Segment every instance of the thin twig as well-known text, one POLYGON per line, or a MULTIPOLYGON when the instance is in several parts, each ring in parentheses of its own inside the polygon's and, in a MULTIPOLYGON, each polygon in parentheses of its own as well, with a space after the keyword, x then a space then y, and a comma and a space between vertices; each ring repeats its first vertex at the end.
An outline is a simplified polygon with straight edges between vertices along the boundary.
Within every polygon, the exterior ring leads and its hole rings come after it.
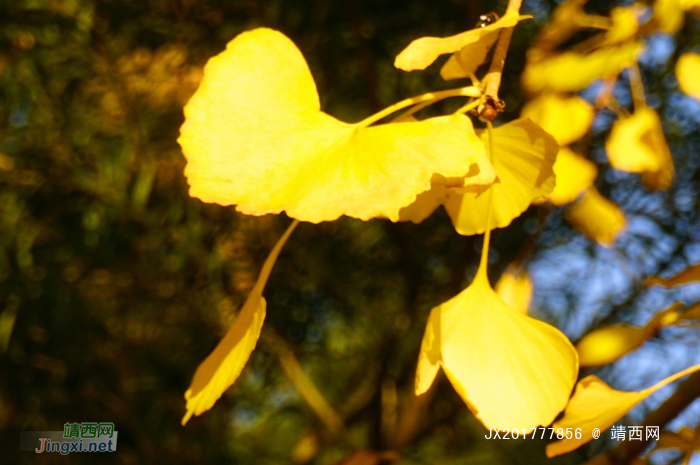
MULTIPOLYGON (((504 28, 500 33, 489 70, 483 81, 485 84, 485 89, 486 103, 480 107, 479 112, 480 116, 489 121, 493 121, 499 111, 504 107, 498 96, 498 91, 500 86, 503 70, 513 31, 513 27, 508 28, 504 28)), ((506 12, 514 11, 518 14, 523 0, 509 0, 508 6, 506 12)))

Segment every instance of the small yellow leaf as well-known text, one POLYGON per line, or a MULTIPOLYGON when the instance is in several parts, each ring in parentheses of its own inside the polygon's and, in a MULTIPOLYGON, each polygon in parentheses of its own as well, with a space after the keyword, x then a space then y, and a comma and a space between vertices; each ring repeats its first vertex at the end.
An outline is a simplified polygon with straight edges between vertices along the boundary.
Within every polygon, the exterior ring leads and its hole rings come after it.
POLYGON ((592 375, 581 380, 577 385, 574 394, 566 408, 563 418, 552 425, 553 428, 565 428, 581 429, 580 439, 575 438, 559 440, 546 446, 546 454, 549 458, 574 450, 592 440, 592 433, 594 428, 604 431, 611 426, 642 400, 654 392, 672 382, 690 373, 700 370, 700 365, 696 365, 673 375, 645 390, 630 392, 625 392, 614 390, 596 376, 592 375))
POLYGON ((658 23, 662 31, 668 34, 673 34, 679 31, 684 21, 683 9, 681 7, 681 0, 656 0, 654 3, 654 17, 658 23))
POLYGON ((492 289, 482 266, 472 284, 457 296, 432 310, 421 350, 416 388, 418 394, 429 388, 440 364, 455 389, 475 415, 487 428, 508 429, 514 428, 530 430, 540 425, 548 425, 565 406, 576 378, 578 367, 576 351, 566 337, 554 327, 518 312, 507 306, 492 289))
POLYGON ((283 246, 299 222, 294 221, 278 241, 271 251, 261 269, 259 277, 232 326, 210 355, 200 364, 196 371, 190 386, 185 393, 187 411, 181 422, 183 427, 193 415, 198 416, 211 408, 226 390, 236 381, 249 358, 257 343, 266 313, 266 300, 261 296, 272 269, 283 246))
POLYGON ((591 332, 582 338, 576 345, 581 366, 598 366, 610 363, 633 351, 641 346, 646 340, 655 335, 662 326, 675 323, 679 316, 677 312, 684 305, 680 303, 676 303, 654 316, 644 327, 637 327, 625 324, 614 324, 591 332))
POLYGON ((622 171, 642 173, 645 186, 651 190, 666 189, 672 184, 674 173, 673 160, 661 126, 661 122, 655 111, 649 108, 641 108, 632 115, 614 122, 611 133, 606 143, 606 148, 611 165, 615 168, 622 171))
POLYGON ((638 5, 634 5, 627 7, 617 7, 612 10, 610 14, 613 23, 611 28, 606 32, 606 44, 615 44, 624 42, 633 37, 637 32, 639 25, 638 18, 640 13, 638 5))
POLYGON ((229 43, 226 50, 208 61, 200 87, 185 108, 185 120, 178 140, 187 159, 186 173, 192 196, 223 205, 237 205, 237 210, 245 214, 260 215, 285 211, 294 218, 315 223, 334 220, 343 215, 364 219, 383 216, 397 222, 400 209, 412 203, 418 194, 429 189, 434 173, 448 178, 465 177, 473 163, 479 163, 484 173, 491 169, 469 119, 464 114, 433 118, 418 122, 407 122, 366 127, 341 122, 321 111, 315 84, 302 54, 290 40, 281 33, 268 29, 257 29, 239 35, 229 43))
POLYGON ((565 146, 581 138, 588 132, 594 116, 594 109, 589 103, 577 96, 567 96, 551 93, 545 93, 528 102, 522 110, 521 116, 530 119, 555 138, 560 145, 565 146))
POLYGON ((494 288, 499 297, 511 308, 523 314, 527 314, 530 304, 533 290, 532 286, 532 282, 527 272, 517 272, 509 267, 502 275, 494 288))
POLYGON ((478 62, 482 52, 478 45, 481 41, 494 42, 493 33, 497 34, 500 29, 514 26, 519 22, 532 16, 520 16, 515 12, 510 11, 494 23, 485 27, 470 30, 460 34, 444 38, 430 37, 424 37, 413 41, 395 58, 395 67, 406 71, 421 70, 426 68, 436 60, 440 55, 457 52, 465 47, 473 45, 472 50, 478 53, 475 57, 464 55, 465 63, 469 63, 473 59, 478 62))
POLYGON ((647 338, 644 328, 636 327, 625 324, 614 324, 592 332, 583 337, 576 345, 581 366, 585 367, 590 366, 598 366, 610 363, 618 359, 624 355, 640 347, 647 338))
POLYGON ((597 176, 598 170, 595 164, 570 150, 569 148, 564 147, 559 150, 556 161, 553 168, 556 178, 556 184, 554 189, 548 199, 555 205, 562 205, 574 202, 580 195, 588 191, 591 187, 597 176))
POLYGON ((625 44, 601 48, 584 56, 574 52, 566 52, 557 56, 528 64, 522 76, 522 86, 531 93, 538 93, 544 90, 563 91, 579 91, 595 80, 608 77, 615 77, 626 67, 634 62, 643 49, 639 42, 630 42, 625 44))
POLYGON ((700 55, 695 53, 684 53, 678 60, 676 67, 676 74, 681 90, 687 94, 699 100, 700 100, 700 55))
POLYGON ((600 195, 596 189, 592 188, 584 195, 583 198, 569 208, 566 214, 567 219, 578 229, 591 239, 606 247, 612 247, 615 239, 623 230, 626 222, 624 215, 617 205, 600 195))
POLYGON ((673 287, 689 283, 700 281, 700 263, 698 263, 669 278, 663 278, 656 276, 649 277, 645 283, 647 286, 656 285, 660 285, 667 288, 673 287))
MULTIPOLYGON (((487 188, 492 190, 492 225, 496 228, 503 228, 526 210, 533 200, 546 197, 552 192, 555 183, 553 166, 558 148, 556 141, 536 124, 527 119, 519 119, 493 129, 493 144, 492 163, 499 180, 487 188)), ((464 189, 451 189, 444 205, 458 233, 466 236, 485 232, 489 196, 484 190, 464 189)), ((488 132, 483 131, 479 134, 485 145, 489 145, 488 132)))
POLYGON ((565 0, 554 10, 549 21, 542 27, 537 38, 534 47, 527 53, 530 60, 538 61, 548 52, 554 49, 569 38, 585 24, 587 15, 583 8, 587 0, 565 0))

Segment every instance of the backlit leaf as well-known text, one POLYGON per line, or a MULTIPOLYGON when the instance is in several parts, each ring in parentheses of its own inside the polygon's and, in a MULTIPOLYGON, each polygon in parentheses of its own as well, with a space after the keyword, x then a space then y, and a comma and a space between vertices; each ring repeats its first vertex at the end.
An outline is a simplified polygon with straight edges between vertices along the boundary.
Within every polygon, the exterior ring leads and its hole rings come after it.
POLYGON ((534 93, 538 93, 544 90, 563 91, 579 91, 595 80, 603 78, 616 76, 626 67, 634 62, 643 49, 639 42, 630 42, 616 46, 604 47, 585 55, 574 52, 566 52, 557 56, 528 64, 522 76, 522 84, 525 89, 534 93))
POLYGON ((684 53, 678 60, 676 66, 676 74, 681 90, 687 94, 699 100, 700 100, 700 55, 695 53, 684 53))
POLYGON ((630 392, 622 392, 611 388, 604 382, 594 375, 589 376, 581 380, 577 385, 574 394, 566 408, 564 417, 553 424, 553 428, 581 428, 581 438, 562 439, 546 446, 546 454, 550 458, 576 449, 592 439, 592 432, 595 427, 603 431, 611 426, 642 400, 659 389, 687 374, 700 370, 700 364, 673 375, 645 390, 630 392))
POLYGON ((610 363, 633 351, 642 345, 646 340, 655 335, 662 326, 675 323, 678 319, 678 310, 684 304, 676 303, 656 315, 643 327, 637 327, 621 323, 612 325, 590 332, 575 345, 579 355, 580 366, 598 366, 610 363))
POLYGON ((641 108, 629 117, 618 120, 614 124, 606 144, 606 148, 611 165, 615 168, 622 171, 642 173, 644 185, 651 190, 667 189, 673 181, 674 171, 673 160, 661 126, 661 122, 655 111, 649 108, 641 108))
POLYGON ((591 239, 606 247, 612 247, 615 239, 623 230, 626 223, 624 215, 618 206, 601 195, 592 187, 584 196, 584 197, 567 209, 566 217, 573 225, 591 239))
POLYGON ((509 267, 501 276, 495 287, 496 292, 506 305, 520 313, 527 314, 532 296, 532 282, 527 272, 517 272, 509 267))
POLYGON ((638 17, 640 13, 639 8, 635 5, 627 7, 619 7, 613 8, 610 14, 613 23, 611 28, 606 32, 606 44, 614 44, 624 42, 633 37, 636 33, 639 26, 638 17))
POLYGON ((477 28, 452 36, 444 38, 430 37, 425 37, 414 40, 397 56, 394 65, 398 68, 406 71, 421 70, 426 68, 436 60, 440 55, 457 52, 469 46, 470 52, 460 56, 470 67, 474 66, 472 61, 482 64, 485 54, 489 51, 483 52, 483 47, 486 43, 495 41, 493 35, 503 28, 515 26, 521 20, 529 18, 531 16, 520 16, 515 12, 510 11, 501 18, 492 24, 482 28, 477 28))
POLYGON ((185 119, 179 140, 188 163, 185 170, 192 196, 223 205, 237 205, 237 210, 254 216, 286 211, 289 216, 314 223, 333 220, 343 215, 364 219, 383 216, 397 222, 400 209, 414 201, 417 195, 429 189, 432 177, 436 173, 448 178, 465 176, 473 163, 483 164, 482 173, 489 170, 483 146, 475 135, 470 120, 461 114, 418 121, 366 127, 341 122, 321 111, 315 84, 303 56, 293 43, 281 33, 268 29, 257 29, 241 34, 229 43, 226 50, 208 62, 201 85, 185 108, 185 119))
POLYGON ((488 428, 529 429, 550 423, 566 404, 577 375, 578 367, 576 351, 566 337, 554 327, 512 309, 501 300, 491 287, 482 266, 472 284, 457 296, 432 310, 421 350, 416 388, 417 394, 429 388, 440 364, 455 389, 475 415, 488 428))
POLYGON ((553 168, 556 178, 556 184, 554 189, 548 199, 555 205, 562 205, 574 202, 580 195, 588 191, 597 177, 598 170, 595 164, 570 150, 569 148, 565 147, 560 149, 555 163, 553 168))
POLYGON ((299 222, 294 221, 273 248, 262 267, 257 281, 232 326, 210 355, 197 368, 190 386, 185 393, 187 411, 181 422, 183 427, 193 415, 198 416, 211 408, 226 390, 236 381, 255 347, 266 315, 266 302, 262 294, 272 269, 283 246, 299 222))
POLYGON ((659 24, 661 30, 668 34, 674 34, 682 27, 684 16, 679 0, 656 0, 654 3, 654 17, 659 24))
POLYGON ((521 112, 522 117, 530 119, 555 138, 560 145, 567 145, 581 138, 588 132, 594 116, 594 109, 589 103, 577 96, 567 96, 551 93, 545 93, 528 102, 521 112))
MULTIPOLYGON (((515 218, 524 212, 535 199, 547 197, 552 191, 555 183, 553 167, 558 149, 558 145, 551 135, 541 129, 538 125, 527 119, 519 119, 493 129, 493 148, 492 163, 499 180, 487 189, 493 189, 492 199, 493 205, 493 227, 500 228, 507 226, 515 218)), ((483 190, 467 189, 451 189, 445 203, 445 207, 457 231, 464 235, 483 233, 486 228, 486 216, 489 196, 483 190)), ((485 145, 489 144, 488 133, 482 130, 479 134, 485 145)))

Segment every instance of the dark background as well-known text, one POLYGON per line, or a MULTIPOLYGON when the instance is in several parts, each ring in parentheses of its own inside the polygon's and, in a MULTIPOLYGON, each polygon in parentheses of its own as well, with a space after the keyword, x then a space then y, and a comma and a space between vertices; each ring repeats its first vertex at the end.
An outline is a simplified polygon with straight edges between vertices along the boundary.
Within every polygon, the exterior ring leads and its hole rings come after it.
MULTIPOLYGON (((255 0, 0 0, 0 343, 0 395, 0 463, 192 463, 209 464, 336 463, 357 449, 397 450, 407 464, 538 463, 545 460, 543 441, 486 441, 486 432, 441 375, 437 390, 417 404, 410 394, 420 342, 429 310, 464 289, 475 273, 482 237, 459 237, 442 209, 420 225, 343 218, 332 223, 300 225, 287 244, 267 285, 268 314, 260 343, 239 380, 212 409, 183 428, 184 393, 195 370, 231 324, 271 247, 291 221, 285 217, 249 217, 190 198, 183 172, 185 160, 176 142, 184 106, 199 82, 202 66, 239 32, 264 25, 288 34, 304 54, 316 80, 324 111, 352 123, 402 98, 453 86, 440 80, 437 64, 425 72, 404 73, 393 68, 393 58, 415 37, 451 35, 473 27, 481 13, 505 11, 506 1, 255 0), (61 431, 65 422, 113 421, 119 433, 118 452, 96 456, 18 453, 20 431, 61 431), (278 355, 289 349, 344 422, 344 431, 333 436, 303 400, 280 368, 278 355)), ((620 320, 640 324, 675 300, 699 300, 698 286, 679 291, 643 288, 643 277, 660 271, 672 273, 700 260, 698 189, 700 104, 679 94, 672 69, 679 54, 698 45, 698 20, 690 20, 676 37, 657 35, 642 65, 649 101, 660 112, 676 162, 678 180, 667 193, 649 194, 635 176, 610 170, 601 147, 613 118, 607 111, 598 116, 585 147, 602 172, 596 187, 622 206, 629 220, 628 231, 612 249, 603 249, 574 231, 563 219, 562 209, 532 208, 510 226, 493 234, 490 274, 493 282, 516 256, 528 256, 536 289, 532 314, 559 326, 574 340, 591 329, 620 320)), ((666 329, 639 352, 597 372, 615 387, 635 390, 698 360, 697 329, 666 329)), ((518 87, 526 51, 555 2, 527 0, 522 11, 536 16, 516 28, 500 94, 508 105, 499 122, 516 118, 525 99, 518 87)), ((606 445, 599 442, 551 463, 577 463, 606 445)), ((631 103, 624 76, 615 95, 624 106, 631 103)), ((660 401, 653 400, 634 411, 630 421, 637 421, 660 401)), ((695 427, 700 407, 696 402, 682 420, 695 427)), ((589 2, 587 10, 607 14, 612 3, 589 2)), ((446 102, 429 111, 454 109, 459 102, 446 102)))

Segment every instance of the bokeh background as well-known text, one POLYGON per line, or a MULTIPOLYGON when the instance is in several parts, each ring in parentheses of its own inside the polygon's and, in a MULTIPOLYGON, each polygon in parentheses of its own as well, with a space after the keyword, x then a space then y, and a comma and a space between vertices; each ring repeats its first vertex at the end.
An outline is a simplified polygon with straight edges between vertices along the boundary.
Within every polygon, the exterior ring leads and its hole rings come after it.
MULTIPOLYGON (((400 99, 449 86, 438 77, 439 64, 424 72, 404 73, 393 68, 393 57, 415 37, 451 35, 473 27, 481 13, 505 11, 505 1, 445 0, 437 3, 414 0, 0 0, 0 463, 168 463, 231 464, 337 463, 359 449, 397 452, 407 464, 544 463, 544 441, 491 441, 443 376, 432 393, 416 400, 411 393, 419 347, 429 310, 466 287, 476 270, 481 237, 459 237, 442 209, 420 225, 346 219, 318 225, 301 224, 284 249, 267 287, 268 315, 260 343, 239 380, 212 409, 183 428, 184 393, 195 370, 231 324, 266 255, 291 220, 283 216, 249 217, 190 198, 183 172, 185 160, 176 141, 183 119, 182 108, 201 80, 203 64, 239 32, 261 26, 282 30, 302 49, 317 83, 324 111, 346 121, 355 122, 400 99), (116 454, 41 454, 19 452, 19 431, 62 430, 65 422, 113 421, 120 435, 116 454), (333 410, 318 416, 306 401, 319 393, 333 410), (299 365, 316 389, 300 391, 299 365), (329 428, 329 418, 342 421, 342 428, 329 428)), ((536 289, 530 313, 563 329, 574 341, 591 330, 617 321, 641 325, 674 301, 700 301, 699 284, 675 289, 644 288, 644 278, 653 274, 671 275, 700 260, 700 103, 680 93, 672 70, 680 53, 700 47, 700 21, 691 18, 677 35, 654 34, 640 63, 650 105, 660 113, 676 164, 678 179, 667 192, 648 193, 635 175, 611 170, 602 146, 613 119, 612 113, 598 113, 591 136, 581 143, 601 172, 595 187, 622 207, 628 219, 627 230, 609 250, 595 244, 568 226, 560 209, 533 207, 492 239, 490 275, 493 283, 514 258, 526 258, 536 289)), ((639 389, 700 360, 697 328, 666 328, 636 352, 595 372, 618 389, 639 389)), ((527 48, 557 3, 545 0, 525 0, 523 12, 535 16, 517 27, 500 93, 508 105, 499 122, 514 119, 526 99, 518 86, 527 48)), ((644 402, 622 422, 637 422, 674 391, 671 386, 644 402)), ((579 463, 610 444, 603 439, 551 463, 579 463)), ((694 401, 671 426, 697 426, 700 403, 694 401)), ((614 93, 621 105, 631 104, 624 76, 614 93)), ((606 14, 617 2, 591 1, 586 10, 606 14)), ((447 101, 434 110, 447 111, 460 103, 447 101)), ((654 462, 671 463, 679 459, 672 453, 654 462)), ((581 94, 592 101, 595 85, 581 94)))

